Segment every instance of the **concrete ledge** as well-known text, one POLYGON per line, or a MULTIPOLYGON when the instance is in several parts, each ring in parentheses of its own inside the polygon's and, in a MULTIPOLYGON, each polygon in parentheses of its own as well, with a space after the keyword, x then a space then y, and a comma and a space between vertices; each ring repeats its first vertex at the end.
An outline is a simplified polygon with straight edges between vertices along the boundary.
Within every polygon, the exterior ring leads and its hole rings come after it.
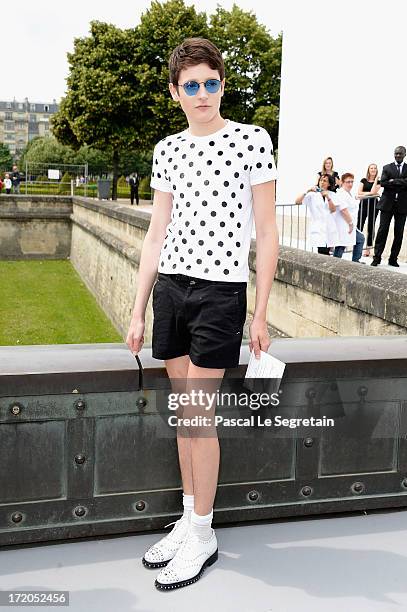
POLYGON ((403 274, 378 269, 335 258, 286 247, 280 247, 279 259, 275 278, 280 281, 319 295, 325 298, 341 303, 350 308, 361 311, 403 327, 407 327, 407 277, 403 274))
MULTIPOLYGON (((144 211, 130 208, 119 203, 110 201, 102 201, 81 197, 75 197, 72 199, 72 203, 87 209, 123 222, 138 227, 147 231, 151 219, 151 215, 144 211)), ((140 199, 141 204, 148 202, 140 199)))

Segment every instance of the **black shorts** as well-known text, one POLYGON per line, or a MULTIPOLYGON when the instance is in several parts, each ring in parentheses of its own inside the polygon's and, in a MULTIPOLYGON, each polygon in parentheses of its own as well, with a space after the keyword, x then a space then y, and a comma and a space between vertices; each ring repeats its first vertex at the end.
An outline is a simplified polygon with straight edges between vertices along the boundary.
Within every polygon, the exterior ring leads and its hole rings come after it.
POLYGON ((194 365, 209 368, 230 368, 239 366, 240 351, 247 308, 247 282, 228 282, 208 280, 180 274, 170 274, 158 273, 158 277, 153 289, 152 305, 154 317, 152 335, 152 357, 162 360, 188 355, 194 365))

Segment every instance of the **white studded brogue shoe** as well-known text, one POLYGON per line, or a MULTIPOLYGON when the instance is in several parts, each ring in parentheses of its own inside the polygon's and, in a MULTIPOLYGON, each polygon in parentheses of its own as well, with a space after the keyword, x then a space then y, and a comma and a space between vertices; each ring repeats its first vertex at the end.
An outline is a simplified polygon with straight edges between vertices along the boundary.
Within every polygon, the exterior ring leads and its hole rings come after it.
POLYGON ((165 536, 160 540, 149 548, 142 559, 143 565, 148 568, 158 568, 165 567, 174 556, 184 541, 188 531, 189 525, 189 520, 183 515, 181 518, 165 526, 165 528, 174 525, 174 526, 170 533, 165 536))
POLYGON ((218 552, 217 539, 213 528, 211 538, 204 542, 199 536, 193 533, 189 528, 186 538, 174 557, 163 570, 162 568, 155 581, 155 586, 160 590, 169 590, 179 588, 193 583, 200 579, 206 567, 211 566, 218 558, 218 552))

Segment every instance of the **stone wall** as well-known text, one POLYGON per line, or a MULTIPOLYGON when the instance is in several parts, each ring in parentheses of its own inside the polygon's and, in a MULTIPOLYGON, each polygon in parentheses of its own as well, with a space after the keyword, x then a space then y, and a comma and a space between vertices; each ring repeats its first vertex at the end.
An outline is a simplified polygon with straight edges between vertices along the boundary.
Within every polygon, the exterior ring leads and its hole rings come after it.
POLYGON ((72 198, 63 196, 18 196, 1 194, 0 199, 0 259, 14 260, 27 259, 61 259, 69 257, 71 245, 71 228, 72 198))
MULTIPOLYGON (((78 197, 0 196, 0 259, 64 258, 70 256, 73 265, 108 317, 125 340, 133 308, 138 280, 139 259, 144 238, 150 222, 150 213, 111 201, 104 202, 78 197)), ((287 247, 280 247, 280 256, 268 306, 268 322, 271 335, 302 337, 389 335, 406 334, 407 325, 407 276, 402 274, 287 247)), ((248 287, 248 312, 244 335, 248 339, 248 330, 255 304, 256 258, 255 242, 253 239, 249 256, 250 276, 248 287)), ((152 308, 150 295, 146 313, 145 346, 151 345, 152 308)))
MULTIPOLYGON (((405 334, 407 327, 407 277, 397 272, 392 272, 287 247, 280 247, 280 258, 268 306, 268 320, 271 334, 296 337, 351 336, 405 334)), ((133 307, 137 284, 139 258, 144 237, 148 227, 150 215, 140 210, 107 202, 95 202, 82 198, 73 198, 73 219, 71 260, 80 275, 125 340, 133 307)), ((248 313, 244 336, 248 338, 248 328, 254 308, 256 269, 255 243, 253 239, 249 256, 250 276, 248 287, 248 313)), ((152 308, 151 295, 146 314, 145 345, 151 344, 152 308)))

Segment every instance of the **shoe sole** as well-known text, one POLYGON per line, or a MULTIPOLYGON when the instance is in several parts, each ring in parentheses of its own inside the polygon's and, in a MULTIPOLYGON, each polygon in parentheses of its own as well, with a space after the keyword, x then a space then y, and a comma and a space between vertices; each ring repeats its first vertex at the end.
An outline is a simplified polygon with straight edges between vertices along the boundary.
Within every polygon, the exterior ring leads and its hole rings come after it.
POLYGON ((155 586, 160 590, 169 590, 179 588, 193 583, 200 579, 203 573, 206 568, 212 565, 217 561, 218 557, 218 548, 203 564, 199 572, 193 577, 189 579, 170 584, 160 583, 156 578, 155 582, 155 586))
POLYGON ((147 568, 149 569, 153 569, 165 567, 169 562, 171 559, 161 562, 151 562, 147 561, 143 556, 142 561, 143 565, 147 568))

